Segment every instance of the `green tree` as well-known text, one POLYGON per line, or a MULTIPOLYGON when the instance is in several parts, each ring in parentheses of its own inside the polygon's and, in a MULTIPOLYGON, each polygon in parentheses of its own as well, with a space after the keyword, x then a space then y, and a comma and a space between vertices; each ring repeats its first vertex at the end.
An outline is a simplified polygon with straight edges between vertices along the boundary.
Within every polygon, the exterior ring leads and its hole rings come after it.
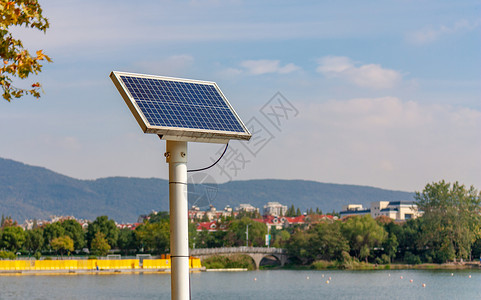
POLYGON ((291 257, 296 259, 302 264, 306 264, 310 263, 314 261, 317 255, 318 251, 316 251, 315 246, 311 243, 315 238, 315 232, 297 229, 291 236, 286 246, 288 252, 291 257))
POLYGON ((432 262, 432 259, 423 254, 427 248, 419 246, 419 242, 421 238, 421 225, 423 222, 423 218, 410 219, 401 226, 393 226, 389 228, 390 232, 394 232, 397 237, 398 243, 398 257, 407 263, 407 258, 412 261, 421 261, 421 257, 423 257, 423 260, 427 262, 432 262))
POLYGON ((59 253, 63 256, 64 253, 69 253, 74 250, 74 242, 69 236, 65 235, 51 240, 50 243, 51 248, 59 253))
POLYGON ((46 224, 43 228, 44 241, 44 245, 45 247, 49 247, 50 245, 50 241, 54 239, 65 235, 65 229, 61 226, 60 222, 53 222, 55 223, 46 224))
POLYGON ((472 258, 475 259, 480 259, 481 261, 481 239, 479 238, 473 243, 472 248, 472 258))
POLYGON ((374 247, 380 247, 387 237, 387 234, 383 227, 376 222, 370 215, 365 215, 361 216, 349 217, 342 225, 342 232, 344 236, 349 242, 349 246, 355 257, 359 259, 364 259, 366 263, 374 247))
POLYGON ((137 227, 135 231, 136 237, 140 244, 146 252, 159 253, 166 253, 169 251, 170 243, 170 223, 166 220, 162 221, 164 222, 154 223, 147 222, 137 227))
POLYGON ((79 250, 85 247, 86 243, 85 238, 85 232, 81 225, 78 221, 74 220, 66 220, 60 223, 61 227, 63 227, 65 231, 65 235, 69 236, 73 241, 74 243, 74 249, 78 249, 79 250))
POLYGON ((387 263, 391 263, 394 258, 395 258, 398 251, 399 242, 398 241, 398 235, 402 230, 401 226, 396 224, 392 219, 386 216, 380 216, 375 219, 380 225, 384 227, 388 235, 387 239, 384 242, 382 248, 385 256, 389 259, 383 262, 387 263))
POLYGON ((296 216, 301 216, 302 214, 300 208, 297 208, 295 216, 298 217, 296 216))
POLYGON ((288 217, 294 217, 296 213, 296 211, 294 205, 292 204, 288 209, 286 212, 285 216, 288 217))
POLYGON ((105 234, 101 232, 97 232, 91 242, 91 246, 90 249, 92 253, 92 254, 97 255, 103 256, 107 255, 111 247, 109 244, 107 238, 106 240, 105 234))
POLYGON ((442 262, 457 258, 468 258, 471 251, 471 246, 481 235, 481 219, 480 215, 481 211, 481 200, 480 195, 473 186, 467 188, 457 182, 453 183, 446 183, 444 180, 436 183, 427 184, 422 192, 416 192, 415 198, 419 209, 424 212, 420 238, 417 243, 422 247, 431 249, 435 262, 442 262))
POLYGON ((349 245, 347 241, 342 234, 341 229, 341 222, 327 223, 322 222, 314 226, 312 230, 315 234, 315 238, 313 242, 313 246, 319 254, 315 255, 317 260, 319 258, 325 260, 337 260, 339 261, 343 259, 342 252, 349 252, 349 245))
POLYGON ((194 244, 196 240, 197 236, 197 228, 196 224, 189 222, 188 225, 189 244, 189 247, 192 248, 194 247, 194 244))
POLYGON ((34 253, 41 250, 44 244, 44 242, 43 229, 39 228, 37 228, 30 230, 26 231, 26 240, 24 246, 28 251, 34 253))
POLYGON ((22 228, 17 226, 10 226, 4 228, 1 233, 0 243, 0 247, 1 247, 7 250, 14 252, 14 253, 21 249, 26 239, 26 234, 22 228))
POLYGON ((9 102, 13 97, 19 98, 26 94, 30 94, 36 98, 40 98, 40 91, 41 87, 40 83, 36 82, 26 89, 20 88, 13 85, 13 78, 25 79, 32 74, 37 74, 42 71, 42 66, 41 62, 45 60, 51 63, 51 59, 40 50, 36 51, 36 54, 32 56, 29 51, 24 48, 21 40, 15 39, 10 31, 12 27, 18 27, 23 26, 37 29, 44 32, 49 28, 49 22, 42 14, 42 10, 37 0, 14 0, 10 1, 2 0, 0 3, 0 33, 1 37, 0 44, 0 56, 3 61, 0 70, 0 84, 3 90, 3 98, 9 102))
POLYGON ((97 232, 102 232, 108 242, 111 247, 116 247, 118 238, 119 230, 116 225, 114 220, 109 220, 107 216, 99 216, 91 223, 89 223, 86 236, 89 247, 97 232))
POLYGON ((247 217, 243 217, 242 219, 238 220, 233 220, 228 227, 228 231, 225 237, 225 246, 246 246, 246 237, 247 225, 249 225, 248 234, 249 241, 248 246, 261 247, 265 245, 265 236, 267 233, 267 228, 265 224, 260 222, 255 221, 247 217))
POLYGON ((385 253, 389 259, 388 263, 391 263, 394 258, 396 257, 397 249, 397 248, 399 244, 396 235, 392 233, 390 233, 389 232, 388 237, 383 244, 383 248, 385 253))
POLYGON ((291 236, 289 232, 286 230, 279 230, 279 231, 274 228, 271 231, 272 240, 271 243, 272 246, 278 248, 283 248, 289 240, 291 236))
POLYGON ((203 231, 197 232, 195 240, 195 248, 212 248, 223 247, 225 244, 225 238, 227 234, 227 231, 218 231, 210 232, 206 230, 201 230, 203 231))
POLYGON ((156 213, 151 213, 149 216, 149 220, 147 220, 151 223, 157 223, 165 221, 169 221, 170 217, 169 212, 165 211, 161 211, 156 213))
POLYGON ((319 259, 326 260, 336 260, 341 261, 343 258, 342 253, 349 251, 349 246, 347 240, 342 236, 340 222, 335 222, 333 223, 319 223, 310 229, 308 230, 298 230, 293 233, 286 246, 288 250, 289 255, 296 257, 302 264, 307 264, 319 259))
POLYGON ((138 242, 134 231, 128 228, 124 228, 119 231, 119 234, 117 242, 118 247, 125 255, 129 253, 129 251, 135 250, 138 249, 138 242))

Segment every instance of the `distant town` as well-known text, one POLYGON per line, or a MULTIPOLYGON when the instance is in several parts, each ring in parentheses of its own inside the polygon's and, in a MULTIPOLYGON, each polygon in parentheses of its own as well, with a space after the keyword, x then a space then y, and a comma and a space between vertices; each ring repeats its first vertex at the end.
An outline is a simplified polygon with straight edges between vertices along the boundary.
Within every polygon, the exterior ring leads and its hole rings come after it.
MULTIPOLYGON (((481 205, 480 194, 476 189, 459 184, 442 181, 426 185, 422 193, 416 193, 413 201, 373 201, 366 207, 358 203, 345 203, 339 212, 326 213, 319 208, 311 208, 304 210, 278 202, 270 201, 259 207, 246 203, 218 208, 213 205, 203 207, 193 206, 188 210, 189 248, 200 257, 205 267, 252 267, 252 261, 244 257, 234 261, 216 257, 221 253, 231 253, 265 256, 279 255, 280 265, 288 264, 326 268, 326 266, 339 269, 370 268, 374 265, 435 263, 470 261, 481 255, 481 238, 479 229, 481 225, 481 205)), ((170 222, 169 211, 153 211, 148 214, 139 216, 136 223, 118 223, 104 215, 93 220, 77 219, 72 216, 55 216, 47 220, 32 219, 19 224, 9 216, 1 216, 0 258, 10 259, 34 257, 38 260, 66 255, 104 257, 108 255, 121 255, 126 257, 136 255, 166 256, 170 254, 170 222)), ((254 268, 260 267, 261 260, 257 260, 254 268)))
MULTIPOLYGON (((301 213, 299 209, 285 205, 278 202, 268 202, 263 206, 262 215, 260 209, 249 204, 241 204, 233 209, 232 207, 226 206, 223 210, 219 210, 211 204, 207 210, 202 210, 197 206, 192 206, 188 213, 190 222, 196 224, 196 230, 201 231, 205 230, 210 231, 225 230, 227 225, 223 224, 219 226, 219 220, 224 219, 237 217, 241 214, 246 214, 250 216, 254 216, 253 220, 265 224, 268 229, 274 228, 281 229, 291 226, 305 224, 307 215, 316 215, 316 220, 336 220, 352 216, 370 215, 374 218, 381 216, 385 216, 395 221, 403 221, 419 217, 421 213, 413 201, 377 201, 371 203, 370 207, 364 207, 360 204, 350 204, 344 205, 339 213, 323 214, 319 209, 311 210, 301 213)), ((19 225, 25 230, 30 230, 44 225, 67 220, 75 220, 81 225, 83 229, 87 229, 91 220, 81 219, 77 219, 73 216, 51 216, 49 220, 27 219, 24 223, 19 225)), ((150 219, 150 215, 141 215, 135 223, 116 223, 117 228, 122 229, 126 228, 134 230, 138 226, 142 224, 150 219)), ((156 211, 151 212, 155 215, 156 211)))

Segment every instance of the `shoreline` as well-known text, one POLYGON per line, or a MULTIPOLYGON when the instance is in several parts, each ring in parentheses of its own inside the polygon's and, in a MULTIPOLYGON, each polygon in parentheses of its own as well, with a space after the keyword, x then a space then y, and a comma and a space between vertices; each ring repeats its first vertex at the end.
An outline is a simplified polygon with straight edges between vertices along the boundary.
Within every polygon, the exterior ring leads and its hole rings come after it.
POLYGON ((308 266, 298 266, 292 265, 287 267, 283 267, 279 269, 306 270, 361 270, 359 271, 366 270, 453 270, 476 269, 481 269, 481 264, 478 262, 465 262, 461 263, 445 263, 441 264, 431 263, 425 263, 413 265, 411 264, 395 264, 397 263, 389 264, 378 265, 372 264, 364 264, 358 265, 348 268, 342 268, 330 266, 328 265, 324 268, 317 268, 312 265, 308 266))
MULTIPOLYGON (((321 268, 317 269, 310 266, 290 266, 256 270, 254 271, 275 270, 288 270, 323 271, 327 270, 350 271, 374 271, 378 270, 382 271, 397 270, 460 270, 481 269, 481 264, 478 262, 470 262, 468 263, 452 263, 438 264, 428 263, 415 265, 403 264, 371 265, 355 268, 344 269, 338 268, 321 268)), ((111 275, 156 274, 171 274, 171 268, 159 269, 139 269, 135 269, 85 270, 4 270, 0 271, 0 276, 39 276, 43 275, 47 276, 82 275, 111 275)), ((190 269, 190 273, 209 272, 245 272, 250 271, 246 268, 230 268, 208 269, 203 267, 199 268, 190 269)))
MULTIPOLYGON (((136 274, 170 274, 172 269, 124 269, 102 270, 16 270, 0 271, 0 276, 26 276, 49 275, 53 276, 58 275, 117 275, 125 274, 123 275, 136 274)), ((190 273, 206 272, 206 268, 196 268, 194 269, 190 269, 190 273)))

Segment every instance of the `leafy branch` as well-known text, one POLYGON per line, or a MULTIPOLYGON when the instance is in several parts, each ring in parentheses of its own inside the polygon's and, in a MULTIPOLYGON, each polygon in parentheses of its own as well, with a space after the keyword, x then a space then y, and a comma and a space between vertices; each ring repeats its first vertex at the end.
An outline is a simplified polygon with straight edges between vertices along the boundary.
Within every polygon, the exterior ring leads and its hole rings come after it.
POLYGON ((3 90, 3 98, 10 102, 12 98, 19 98, 25 95, 30 94, 36 98, 40 97, 41 84, 38 82, 31 84, 30 88, 23 89, 13 86, 13 77, 25 79, 32 73, 36 75, 42 70, 42 61, 52 62, 49 56, 45 55, 42 50, 38 50, 33 56, 24 47, 21 40, 15 39, 9 30, 11 26, 23 26, 37 29, 45 33, 49 25, 48 20, 42 16, 42 10, 37 0, 22 0, 10 1, 0 0, 0 56, 3 61, 3 66, 0 62, 0 84, 3 90))

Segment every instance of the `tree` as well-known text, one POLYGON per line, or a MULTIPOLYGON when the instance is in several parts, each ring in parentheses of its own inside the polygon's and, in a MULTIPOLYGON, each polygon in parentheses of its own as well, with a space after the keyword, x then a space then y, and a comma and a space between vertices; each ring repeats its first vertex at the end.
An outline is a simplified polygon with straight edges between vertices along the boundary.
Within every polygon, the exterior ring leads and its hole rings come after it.
POLYGON ((17 226, 17 221, 14 221, 11 217, 11 216, 4 218, 3 214, 2 216, 2 220, 1 225, 2 228, 14 226, 17 226))
POLYGON ((135 231, 136 237, 140 244, 144 249, 144 251, 156 253, 164 253, 168 252, 170 245, 170 224, 167 220, 161 221, 163 222, 153 223, 147 222, 137 227, 135 231))
POLYGON ((359 259, 363 259, 367 262, 368 258, 371 254, 371 250, 375 247, 380 247, 387 237, 387 234, 383 227, 376 222, 370 215, 364 215, 360 217, 358 216, 348 218, 342 225, 342 232, 344 236, 349 242, 350 248, 354 255, 359 259))
POLYGON ((323 222, 316 225, 312 230, 315 234, 315 239, 313 242, 314 246, 317 250, 318 253, 316 257, 325 260, 337 260, 339 261, 343 259, 342 252, 345 252, 349 251, 349 247, 348 242, 344 237, 341 232, 341 224, 339 221, 332 223, 325 223, 323 222))
POLYGON ((117 242, 118 248, 125 254, 127 254, 130 250, 134 250, 138 249, 138 242, 134 231, 128 228, 124 228, 119 231, 119 234, 117 242))
POLYGON ((45 60, 51 63, 51 59, 40 50, 37 50, 35 55, 31 55, 28 50, 24 49, 22 41, 13 37, 10 28, 16 26, 23 26, 37 29, 45 33, 49 26, 49 22, 42 14, 42 10, 37 0, 18 0, 8 1, 2 0, 0 3, 0 33, 1 37, 0 46, 0 56, 3 61, 3 65, 0 69, 0 84, 3 90, 3 98, 8 101, 13 98, 19 98, 29 93, 36 98, 40 97, 41 84, 37 82, 33 83, 30 87, 25 89, 17 87, 13 85, 13 78, 25 79, 31 74, 37 74, 42 71, 43 65, 40 63, 45 60))
POLYGON ((85 232, 81 225, 78 221, 74 220, 64 220, 60 225, 64 228, 65 232, 65 235, 69 236, 73 241, 74 243, 74 249, 78 249, 79 250, 85 247, 86 242, 85 241, 85 232))
POLYGON ((424 211, 420 238, 418 242, 421 247, 430 249, 434 262, 442 262, 457 258, 468 258, 471 251, 471 246, 481 235, 480 215, 481 211, 481 200, 480 195, 473 187, 467 188, 457 182, 450 184, 443 180, 437 183, 427 184, 421 193, 416 192, 415 197, 419 210, 424 211))
POLYGON ((97 232, 102 232, 111 247, 115 247, 117 245, 117 241, 119 232, 119 228, 117 227, 114 220, 109 220, 107 216, 98 216, 94 222, 90 223, 88 227, 86 236, 89 247, 97 232))
POLYGON ((289 232, 286 230, 278 230, 274 228, 272 228, 271 231, 272 240, 271 242, 271 246, 278 248, 283 248, 285 245, 289 240, 291 236, 289 232))
MULTIPOLYGON (((420 261, 422 254, 426 251, 425 247, 420 246, 421 234, 421 226, 423 222, 423 217, 418 217, 420 218, 411 219, 402 225, 404 226, 395 226, 389 225, 388 231, 390 234, 394 232, 397 237, 398 243, 398 257, 405 261, 411 260, 411 262, 416 261, 420 261)), ((424 261, 428 262, 432 262, 432 260, 425 256, 424 261)))
POLYGON ((292 203, 291 208, 290 206, 286 212, 285 216, 288 217, 294 217, 296 213, 294 205, 292 203))
POLYGON ((65 230, 58 221, 53 223, 47 224, 43 229, 44 243, 45 247, 50 246, 50 241, 61 236, 65 236, 65 230))
POLYGON ((161 211, 156 213, 150 213, 148 221, 151 223, 156 223, 164 221, 169 221, 170 217, 169 212, 165 211, 161 211))
POLYGON ((14 226, 10 226, 5 228, 4 228, 1 234, 0 245, 1 247, 13 252, 16 252, 21 249, 26 239, 26 235, 24 231, 21 227, 14 226))
POLYGON ((202 230, 196 234, 195 243, 195 248, 212 248, 223 247, 225 244, 225 240, 227 233, 227 231, 218 231, 210 232, 206 230, 202 230))
POLYGON ((296 213, 297 214, 294 216, 298 217, 296 216, 301 216, 302 214, 300 208, 297 208, 296 213))
POLYGON ((315 238, 315 234, 313 232, 309 232, 305 230, 297 229, 291 236, 287 244, 286 243, 286 248, 290 256, 299 260, 302 264, 306 264, 310 263, 315 260, 315 257, 317 254, 316 250, 312 243, 315 238))
POLYGON ((69 253, 74 250, 74 241, 68 236, 66 235, 61 237, 55 238, 49 242, 52 249, 58 252, 63 256, 65 252, 69 253))
POLYGON ((383 248, 386 255, 389 259, 389 261, 387 261, 387 263, 391 263, 392 259, 396 258, 397 248, 399 244, 396 235, 392 233, 390 233, 389 232, 388 237, 383 244, 383 248))
POLYGON ((31 230, 26 231, 26 240, 24 246, 29 252, 33 252, 34 253, 41 250, 44 244, 43 230, 40 228, 36 228, 31 230))
POLYGON ((225 242, 226 246, 246 246, 246 237, 247 225, 249 225, 248 234, 249 241, 248 246, 261 247, 265 245, 265 236, 267 233, 267 226, 263 223, 257 222, 247 217, 243 217, 242 219, 238 220, 234 220, 230 223, 228 231, 225 237, 225 242))
POLYGON ((106 235, 101 232, 97 232, 91 242, 91 246, 90 249, 93 254, 103 256, 107 255, 111 247, 108 242, 105 236, 106 235))
POLYGON ((340 222, 335 222, 333 223, 320 223, 308 230, 298 230, 293 233, 286 246, 290 255, 295 257, 305 264, 311 263, 315 260, 319 259, 328 260, 336 260, 341 261, 343 258, 342 253, 350 250, 347 240, 343 236, 341 232, 340 222))

